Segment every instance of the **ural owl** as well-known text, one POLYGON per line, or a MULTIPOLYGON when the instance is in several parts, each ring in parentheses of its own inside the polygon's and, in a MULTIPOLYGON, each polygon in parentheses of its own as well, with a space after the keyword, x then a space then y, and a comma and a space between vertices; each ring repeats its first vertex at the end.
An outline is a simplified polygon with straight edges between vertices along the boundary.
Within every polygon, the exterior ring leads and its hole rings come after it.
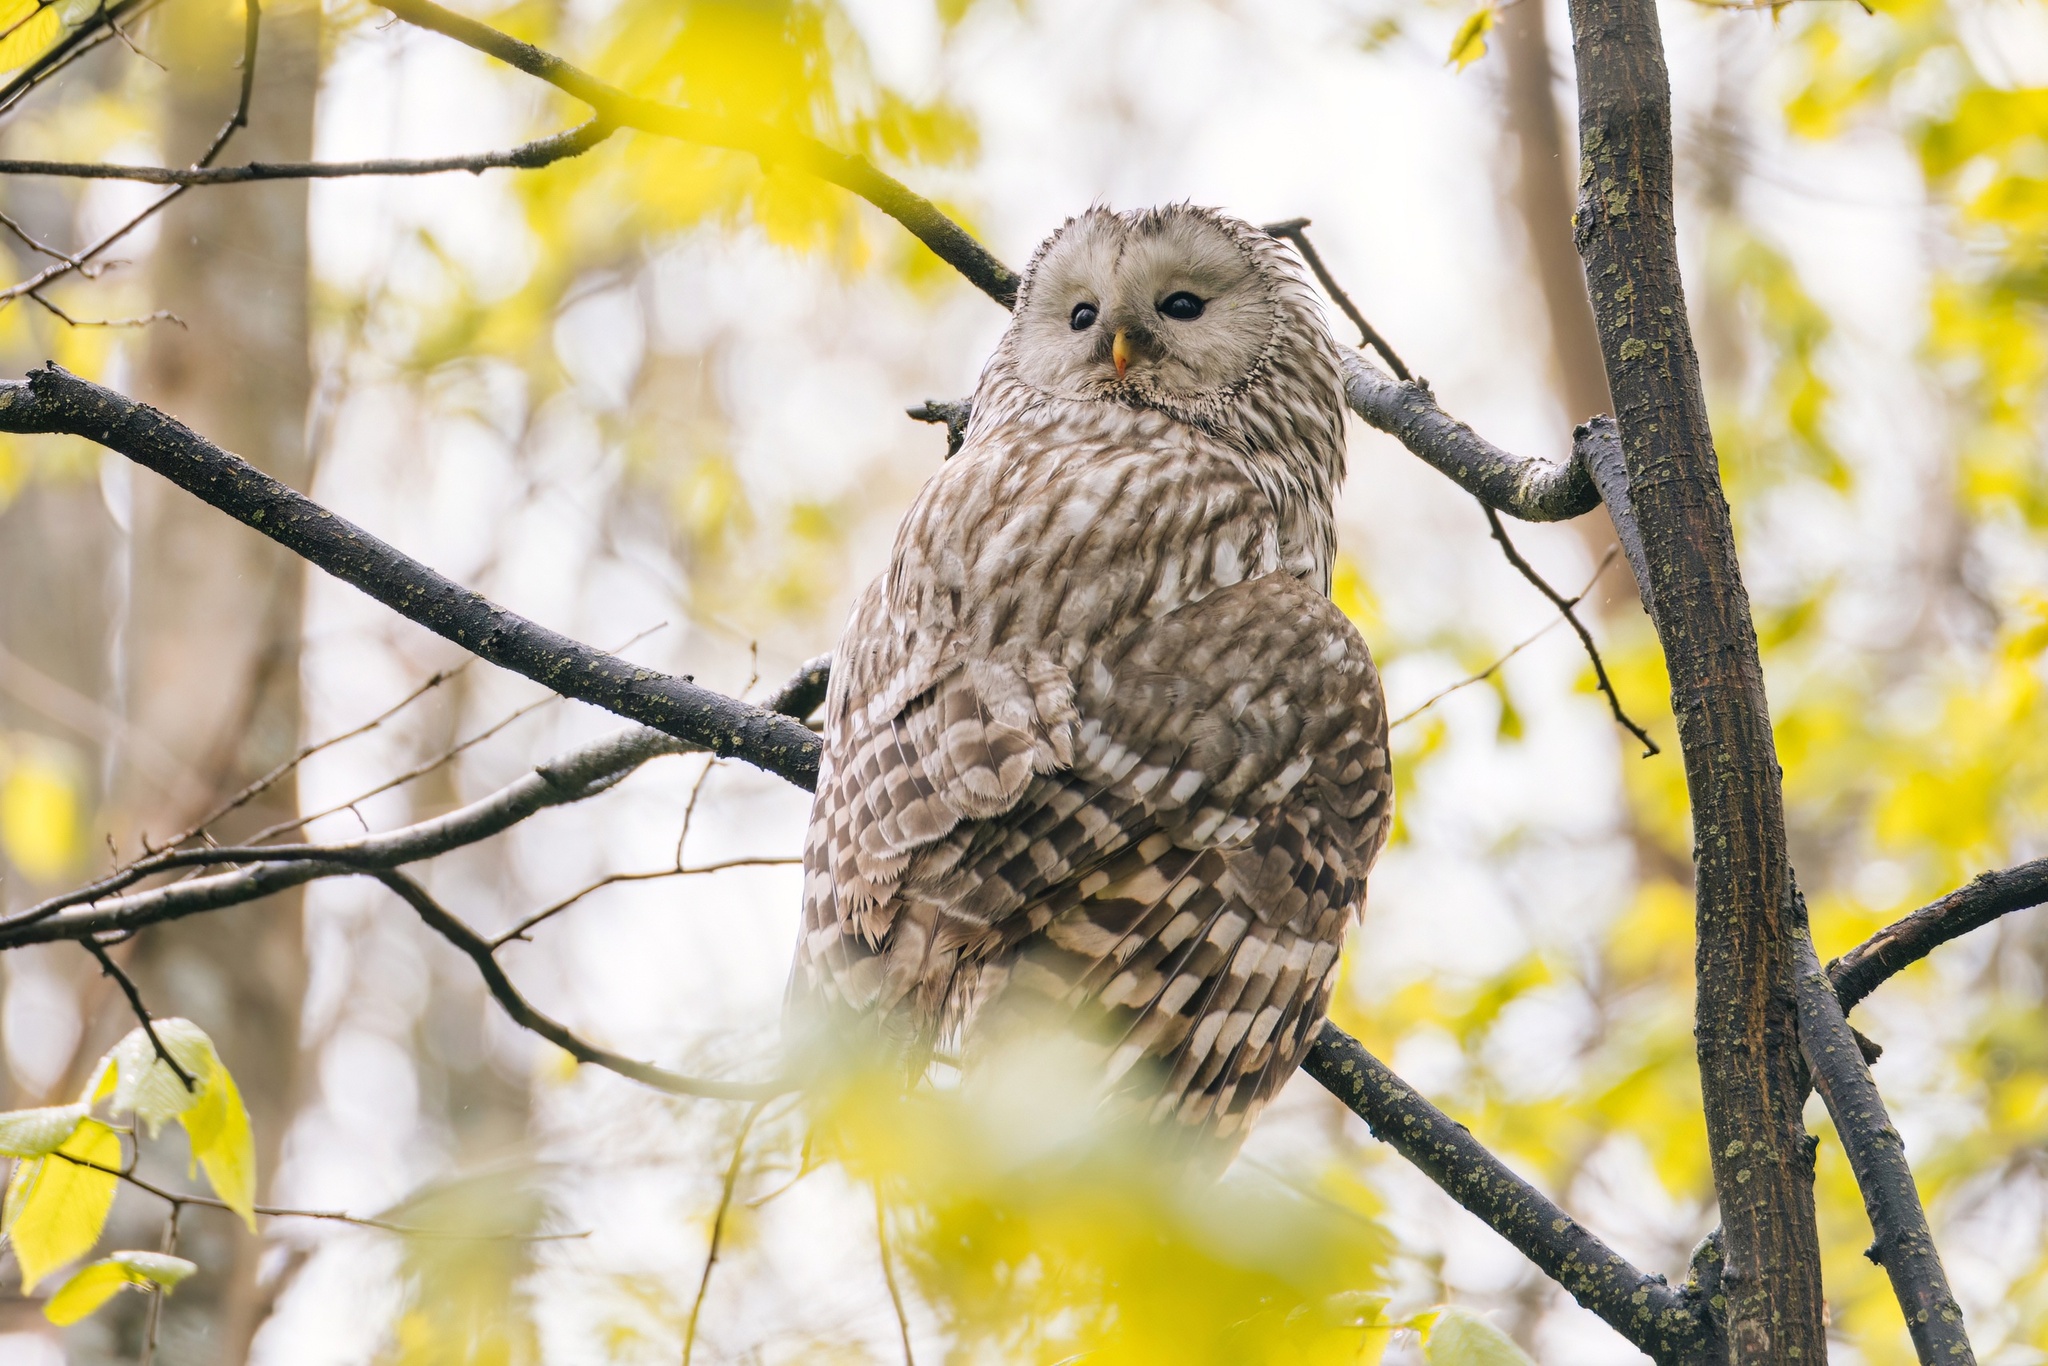
POLYGON ((868 1020, 916 1062, 937 1046, 958 1046, 968 1062, 1009 1024, 1053 1021, 1101 1044, 1108 1087, 1183 1138, 1202 1134, 1228 1152, 1305 1055, 1325 1015, 1342 943, 1389 825, 1391 792, 1382 691, 1365 642, 1328 598, 1334 542, 1332 495, 1345 470, 1339 360, 1315 299, 1280 242, 1215 210, 1178 206, 1121 214, 1097 208, 1069 221, 1037 250, 1023 278, 1012 323, 982 375, 962 449, 922 490, 900 527, 887 571, 858 598, 831 673, 820 777, 804 857, 804 924, 792 986, 793 1011, 868 1020))

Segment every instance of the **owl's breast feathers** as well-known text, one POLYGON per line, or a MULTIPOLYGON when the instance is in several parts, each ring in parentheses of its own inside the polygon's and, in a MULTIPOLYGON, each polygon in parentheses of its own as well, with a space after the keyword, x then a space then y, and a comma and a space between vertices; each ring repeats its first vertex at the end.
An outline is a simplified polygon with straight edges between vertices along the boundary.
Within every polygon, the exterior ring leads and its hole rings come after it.
POLYGON ((1056 1019, 1101 1042, 1118 1089, 1206 1134, 1233 1139, 1298 1064, 1326 1010, 1339 951, 1391 816, 1385 709, 1372 659, 1352 625, 1287 559, 1274 503, 1231 457, 1179 424, 1140 413, 1109 436, 1058 425, 975 442, 927 485, 901 528, 889 571, 860 598, 839 652, 827 705, 823 765, 805 853, 805 921, 793 991, 799 1005, 856 1012, 914 1049, 959 1035, 968 1053, 1014 1021, 1056 1019))

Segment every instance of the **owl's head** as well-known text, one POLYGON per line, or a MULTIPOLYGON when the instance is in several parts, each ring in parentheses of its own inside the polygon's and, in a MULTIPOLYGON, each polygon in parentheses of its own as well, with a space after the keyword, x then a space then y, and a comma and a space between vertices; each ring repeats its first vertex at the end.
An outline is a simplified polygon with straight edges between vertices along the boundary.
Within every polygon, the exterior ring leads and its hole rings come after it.
POLYGON ((1041 245, 1024 274, 1011 326, 985 378, 1041 398, 1154 409, 1229 439, 1249 453, 1309 445, 1334 478, 1341 475, 1342 390, 1336 354, 1319 305, 1286 246, 1254 226, 1213 209, 1177 205, 1121 213, 1098 207, 1070 220, 1041 245))

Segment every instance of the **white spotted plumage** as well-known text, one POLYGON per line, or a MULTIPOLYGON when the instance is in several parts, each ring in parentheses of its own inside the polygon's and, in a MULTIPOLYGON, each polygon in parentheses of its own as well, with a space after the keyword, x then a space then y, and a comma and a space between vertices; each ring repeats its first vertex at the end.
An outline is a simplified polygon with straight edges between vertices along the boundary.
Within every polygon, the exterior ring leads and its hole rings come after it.
POLYGON ((1067 1027, 1102 1044, 1105 1082, 1157 1118, 1230 1147, 1300 1061, 1326 1011, 1341 946, 1391 818, 1385 711, 1370 652, 1327 595, 1334 552, 1333 492, 1343 477, 1343 411, 1337 357, 1313 295, 1281 243, 1214 210, 1178 206, 1124 214, 1096 208, 1062 226, 1033 256, 1010 328, 982 375, 962 451, 924 487, 902 523, 887 572, 859 597, 833 666, 820 780, 805 852, 804 924, 791 991, 795 1015, 857 1016, 912 1052, 955 1043, 967 1057, 1016 1022, 1067 1027), (1168 310, 1183 293, 1198 300, 1191 319, 1168 310))

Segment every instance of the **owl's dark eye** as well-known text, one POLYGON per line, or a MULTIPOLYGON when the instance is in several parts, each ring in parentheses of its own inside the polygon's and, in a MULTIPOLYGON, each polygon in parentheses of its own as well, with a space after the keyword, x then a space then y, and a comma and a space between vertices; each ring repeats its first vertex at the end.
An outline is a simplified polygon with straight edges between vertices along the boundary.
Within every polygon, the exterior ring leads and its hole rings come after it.
POLYGON ((1072 330, 1079 331, 1085 330, 1094 324, 1098 316, 1098 310, 1095 304, 1083 302, 1075 305, 1070 315, 1070 325, 1072 330))
POLYGON ((1170 319, 1188 321, 1199 318, 1205 309, 1204 301, 1192 293, 1181 291, 1170 295, 1158 305, 1159 312, 1170 319))

